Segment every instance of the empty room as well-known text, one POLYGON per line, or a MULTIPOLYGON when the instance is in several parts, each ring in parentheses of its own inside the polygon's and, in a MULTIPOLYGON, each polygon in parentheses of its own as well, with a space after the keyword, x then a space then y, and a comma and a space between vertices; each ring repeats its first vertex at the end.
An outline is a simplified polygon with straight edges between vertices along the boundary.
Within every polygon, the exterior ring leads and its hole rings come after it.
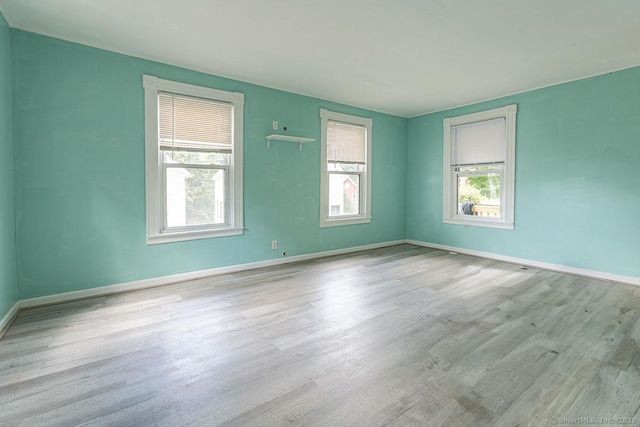
POLYGON ((636 0, 488 1, 459 0, 335 1, 0 0, 0 426, 480 426, 639 425, 640 421, 640 5, 636 0))

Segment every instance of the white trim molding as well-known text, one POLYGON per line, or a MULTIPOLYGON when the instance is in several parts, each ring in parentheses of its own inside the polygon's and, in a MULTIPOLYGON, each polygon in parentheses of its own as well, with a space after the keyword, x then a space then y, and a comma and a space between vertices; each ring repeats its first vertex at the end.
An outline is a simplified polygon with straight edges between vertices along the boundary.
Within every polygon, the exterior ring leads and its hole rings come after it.
POLYGON ((598 271, 539 261, 514 257, 487 252, 468 249, 439 244, 408 239, 405 242, 413 245, 453 252, 515 264, 528 266, 556 272, 569 274, 601 280, 626 284, 640 286, 640 277, 620 275, 598 271))
POLYGON ((443 161, 443 223, 507 229, 514 229, 515 172, 516 122, 517 104, 512 104, 507 106, 460 116, 443 119, 444 134, 443 161), (503 164, 500 169, 501 182, 500 195, 500 218, 485 217, 470 215, 463 215, 458 212, 458 176, 461 172, 459 165, 453 165, 455 145, 454 127, 491 120, 505 118, 505 127, 506 151, 503 164))
POLYGON ((0 321, 0 340, 10 325, 17 316, 20 310, 21 306, 21 301, 14 302, 14 304, 0 321))
POLYGON ((405 240, 397 240, 354 247, 325 251, 255 262, 221 267, 210 269, 153 278, 104 286, 20 300, 19 308, 23 309, 59 303, 143 289, 167 285, 175 283, 232 273, 298 262, 361 251, 403 244, 405 240))
POLYGON ((244 94, 161 79, 155 76, 143 75, 145 114, 145 171, 146 189, 147 245, 216 237, 234 236, 243 234, 243 128, 244 94), (164 217, 164 203, 161 154, 158 145, 158 92, 162 92, 226 102, 233 106, 232 124, 233 136, 231 159, 228 170, 226 225, 206 225, 195 229, 173 230, 166 227, 164 217))
POLYGON ((21 309, 25 309, 120 293, 168 285, 175 283, 243 271, 286 264, 392 246, 403 244, 407 244, 475 256, 514 264, 525 265, 542 269, 618 283, 640 286, 640 277, 625 276, 525 259, 427 242, 407 239, 372 244, 281 258, 196 271, 192 272, 103 286, 99 287, 20 300, 14 304, 7 314, 0 321, 0 338, 16 317, 21 309))
POLYGON ((347 225, 367 223, 371 222, 371 207, 372 135, 373 119, 339 113, 320 108, 321 126, 321 176, 320 209, 320 227, 327 227, 347 225), (329 205, 329 179, 327 145, 327 127, 329 121, 339 122, 347 124, 360 126, 366 128, 366 139, 365 144, 366 154, 366 163, 363 174, 364 176, 360 183, 360 214, 351 216, 330 216, 329 205))

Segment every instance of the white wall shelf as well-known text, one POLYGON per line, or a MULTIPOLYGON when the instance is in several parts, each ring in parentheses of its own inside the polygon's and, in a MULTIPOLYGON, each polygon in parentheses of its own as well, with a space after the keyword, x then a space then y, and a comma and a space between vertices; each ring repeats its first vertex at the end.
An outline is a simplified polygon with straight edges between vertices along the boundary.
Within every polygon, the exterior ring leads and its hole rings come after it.
POLYGON ((275 134, 271 134, 273 135, 266 136, 267 148, 270 148, 271 144, 271 141, 278 141, 291 142, 298 143, 300 151, 302 151, 303 144, 306 143, 315 141, 315 139, 309 138, 300 137, 285 135, 275 134))

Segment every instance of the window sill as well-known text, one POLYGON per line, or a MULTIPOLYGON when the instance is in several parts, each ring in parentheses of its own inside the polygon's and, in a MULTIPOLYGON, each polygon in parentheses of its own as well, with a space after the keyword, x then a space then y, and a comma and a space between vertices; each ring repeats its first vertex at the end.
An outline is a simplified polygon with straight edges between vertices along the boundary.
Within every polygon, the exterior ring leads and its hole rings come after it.
POLYGON ((152 235, 147 236, 147 245, 151 245, 185 241, 212 238, 242 235, 244 232, 244 227, 238 228, 228 228, 204 230, 189 231, 152 235))
POLYGON ((369 223, 371 222, 371 217, 349 217, 345 218, 337 218, 325 219, 320 221, 320 228, 328 227, 348 225, 356 224, 369 223))
POLYGON ((443 223, 448 224, 465 225, 483 227, 503 229, 514 229, 514 224, 510 223, 488 220, 477 219, 455 218, 443 218, 443 223))

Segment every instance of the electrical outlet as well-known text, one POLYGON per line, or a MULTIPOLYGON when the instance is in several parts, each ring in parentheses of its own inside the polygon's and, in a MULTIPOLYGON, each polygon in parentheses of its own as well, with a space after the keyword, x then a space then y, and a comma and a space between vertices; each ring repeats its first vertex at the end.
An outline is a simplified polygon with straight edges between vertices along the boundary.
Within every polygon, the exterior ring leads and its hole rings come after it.
POLYGON ((278 244, 277 240, 273 240, 272 243, 272 250, 274 250, 278 248, 278 244))
POLYGON ((273 121, 272 126, 273 126, 273 130, 278 130, 279 125, 278 122, 279 121, 273 121))

